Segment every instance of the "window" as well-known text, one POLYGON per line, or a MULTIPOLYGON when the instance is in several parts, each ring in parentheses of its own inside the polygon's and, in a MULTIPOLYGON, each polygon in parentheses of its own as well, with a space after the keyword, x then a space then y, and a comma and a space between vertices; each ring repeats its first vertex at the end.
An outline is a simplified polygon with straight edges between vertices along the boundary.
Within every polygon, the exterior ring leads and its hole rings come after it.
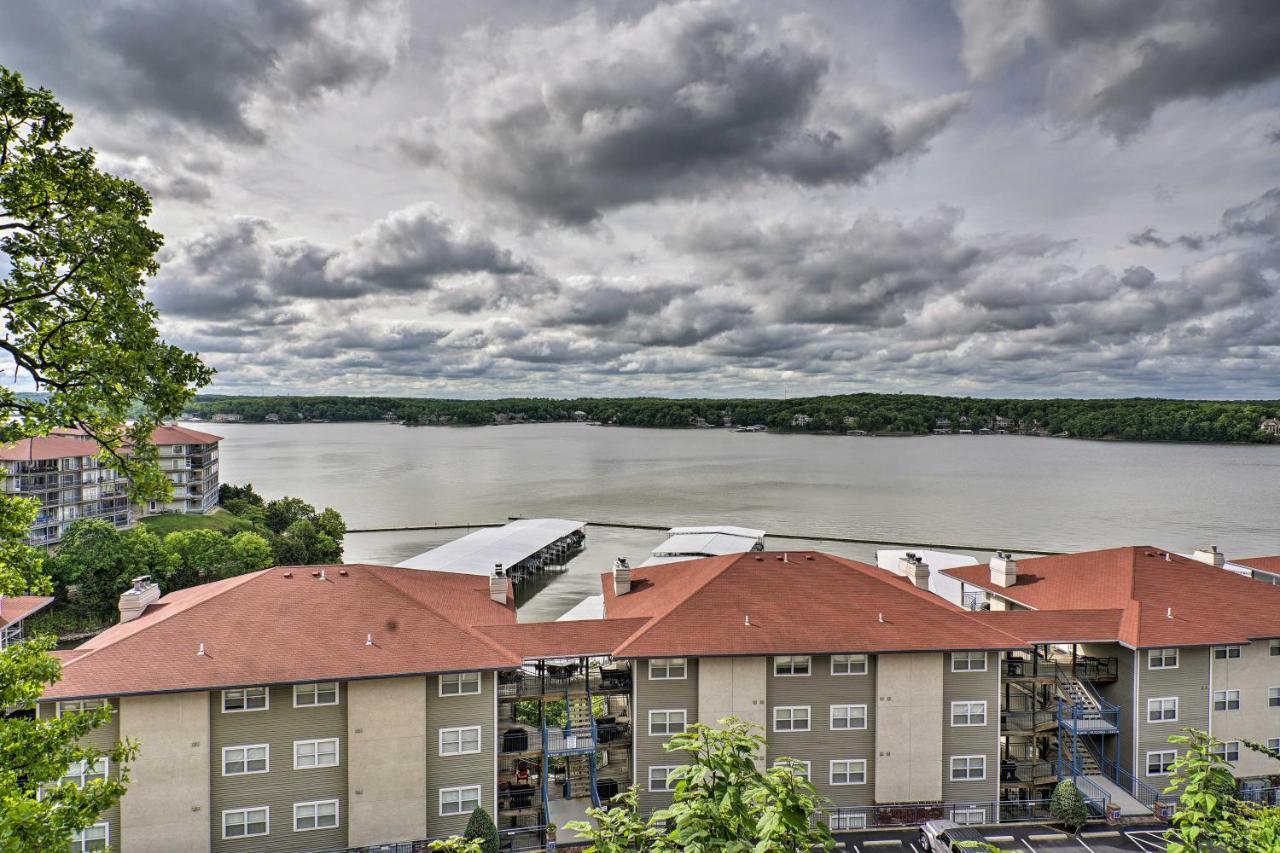
POLYGON ((1276 751, 1280 751, 1280 737, 1272 738, 1267 740, 1267 744, 1268 748, 1276 751))
POLYGON ((974 702, 951 702, 951 726, 982 726, 986 724, 986 713, 987 705, 986 701, 974 702))
POLYGON ((1215 691, 1213 695, 1213 707, 1215 711, 1239 710, 1240 706, 1240 690, 1224 690, 1222 691, 1215 691))
POLYGON ((481 727, 442 728, 439 732, 439 754, 443 756, 480 753, 481 749, 481 727))
POLYGON ((955 756, 950 759, 950 779, 954 781, 975 780, 985 780, 986 757, 981 755, 975 756, 955 756))
POLYGON ((867 705, 831 705, 830 710, 830 729, 835 730, 861 730, 867 728, 867 705))
POLYGON ((1177 756, 1176 750, 1170 750, 1168 751, 1155 751, 1147 753, 1147 775, 1168 775, 1172 772, 1172 768, 1177 756))
POLYGON ((781 656, 774 658, 774 676, 808 676, 810 672, 810 656, 781 656))
POLYGON ((1280 639, 1272 639, 1269 644, 1270 656, 1280 656, 1280 639))
POLYGON ((650 680, 684 680, 687 675, 687 662, 685 658, 657 658, 649 660, 648 671, 650 680))
POLYGON ((842 831, 866 829, 866 817, 865 813, 831 813, 828 818, 828 825, 830 830, 835 831, 842 831))
POLYGON ((1159 722, 1178 721, 1178 697, 1165 697, 1148 699, 1148 722, 1159 722))
POLYGON ((293 807, 294 831, 296 832, 337 827, 339 822, 338 815, 339 804, 337 800, 295 803, 293 807))
POLYGON ((861 760, 842 759, 829 761, 829 780, 831 785, 858 785, 866 783, 866 760, 861 760))
POLYGON ((831 660, 831 675, 865 675, 868 670, 867 654, 845 654, 843 655, 832 655, 831 660))
POLYGON ((1234 762, 1239 760, 1240 748, 1240 741, 1229 741, 1214 746, 1212 749, 1212 754, 1221 759, 1230 762, 1234 762))
POLYGON ((251 808, 223 811, 222 816, 223 830, 222 834, 224 839, 269 835, 269 807, 263 806, 251 808))
POLYGON ((790 769, 794 775, 807 779, 810 779, 811 762, 807 760, 802 760, 783 757, 774 761, 774 767, 785 767, 790 769))
POLYGON ((986 823, 987 819, 985 809, 979 808, 972 808, 970 809, 954 809, 952 815, 952 819, 955 823, 963 825, 976 825, 986 823))
POLYGON ((1224 647, 1215 647, 1213 650, 1213 656, 1215 660, 1235 659, 1239 659, 1241 655, 1241 646, 1226 646, 1224 647))
POLYGON ((439 812, 441 816, 469 814, 480 805, 481 790, 479 785, 441 789, 439 793, 439 812))
POLYGON ((1149 649, 1148 656, 1148 665, 1149 669, 1166 669, 1177 668, 1179 656, 1177 648, 1149 649))
POLYGON ((480 673, 476 672, 460 673, 439 676, 439 696, 472 695, 481 693, 480 673))
POLYGON ((223 707, 223 713, 265 710, 269 707, 269 696, 267 687, 253 687, 222 691, 223 707))
POLYGON ((687 714, 686 710, 650 710, 649 715, 649 735, 654 736, 665 736, 683 732, 686 726, 687 714))
POLYGON ((294 769, 301 769, 336 766, 338 762, 338 738, 294 741, 294 769))
POLYGON ((674 766, 653 766, 648 769, 648 790, 651 792, 665 792, 674 790, 674 782, 669 779, 669 774, 677 768, 674 766))
POLYGON ((974 672, 987 671, 987 652, 956 652, 951 654, 952 672, 974 672))
POLYGON ((110 849, 109 823, 98 823, 73 833, 69 848, 72 853, 89 853, 89 851, 106 851, 110 849))
POLYGON ((269 772, 269 746, 265 744, 253 745, 235 746, 223 748, 222 755, 223 766, 222 775, 226 776, 235 775, 243 775, 269 772))
POLYGON ((810 706, 780 706, 774 708, 773 719, 773 727, 775 732, 810 731, 810 706))
POLYGON ((99 757, 91 766, 84 761, 73 762, 58 783, 72 782, 78 787, 83 787, 86 782, 107 777, 109 766, 109 757, 99 757))
POLYGON ((66 713, 75 713, 94 710, 106 704, 106 700, 83 700, 61 701, 56 704, 56 714, 60 717, 66 713))
POLYGON ((1280 707, 1280 687, 1272 687, 1268 689, 1268 707, 1280 707))
POLYGON ((293 701, 294 707, 308 707, 332 705, 338 704, 338 697, 339 691, 337 682, 321 682, 311 684, 295 685, 293 689, 293 701))

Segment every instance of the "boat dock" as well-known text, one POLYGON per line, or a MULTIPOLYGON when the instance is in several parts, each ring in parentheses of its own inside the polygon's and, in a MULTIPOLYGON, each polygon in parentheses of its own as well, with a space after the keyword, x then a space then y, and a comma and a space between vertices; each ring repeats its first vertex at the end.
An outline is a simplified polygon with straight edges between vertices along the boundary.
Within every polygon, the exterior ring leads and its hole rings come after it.
POLYGON ((583 548, 586 522, 564 519, 544 518, 515 520, 501 526, 482 528, 443 545, 397 563, 397 567, 431 570, 489 576, 499 568, 516 583, 539 572, 563 568, 567 560, 583 548))
POLYGON ((763 550, 766 531, 733 526, 695 526, 691 527, 676 527, 668 529, 668 538, 653 551, 649 558, 640 567, 659 565, 707 557, 763 550))

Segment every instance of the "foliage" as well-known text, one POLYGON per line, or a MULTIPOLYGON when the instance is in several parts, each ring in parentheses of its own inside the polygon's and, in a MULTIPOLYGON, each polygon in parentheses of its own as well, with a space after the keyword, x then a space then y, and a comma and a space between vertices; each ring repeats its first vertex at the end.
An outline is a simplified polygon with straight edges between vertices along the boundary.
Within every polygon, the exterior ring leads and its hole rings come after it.
POLYGON ((247 422, 261 422, 271 413, 283 420, 376 421, 388 416, 413 425, 483 425, 501 423, 574 421, 581 411, 589 421, 628 426, 689 428, 698 425, 764 425, 775 431, 836 432, 857 429, 876 434, 927 434, 940 418, 950 421, 953 429, 996 428, 996 417, 1010 419, 999 428, 1027 434, 1132 440, 1258 442, 1280 441, 1260 431, 1261 420, 1280 414, 1280 401, 1206 401, 1139 398, 1092 400, 1070 399, 1005 399, 870 393, 790 399, 514 398, 491 400, 456 400, 374 397, 267 397, 199 396, 187 409, 208 418, 221 413, 241 416, 247 422), (796 414, 811 419, 802 426, 793 425, 796 414))
POLYGON ((141 524, 159 536, 163 536, 175 531, 197 529, 212 529, 229 535, 246 530, 253 530, 256 525, 249 519, 243 518, 224 508, 218 508, 213 511, 202 514, 171 512, 146 516, 141 519, 141 524))
POLYGON ((448 838, 430 842, 427 849, 436 853, 484 853, 485 850, 482 839, 473 839, 460 836, 453 836, 448 838))
POLYGON ((37 515, 38 505, 34 500, 0 495, 0 595, 47 594, 51 591, 51 585, 43 567, 43 561, 40 553, 26 544, 30 529, 37 515))
MULTIPOLYGON (((1172 736, 1169 742, 1186 747, 1173 765, 1173 774, 1164 793, 1179 794, 1171 828, 1165 834, 1167 849, 1173 853, 1189 853, 1203 851, 1222 851, 1226 853, 1243 853, 1257 851, 1280 851, 1280 807, 1260 805, 1241 800, 1237 795, 1237 784, 1230 764, 1214 752, 1222 743, 1202 731, 1187 729, 1184 734, 1172 736)), ((1246 740, 1247 748, 1280 760, 1280 754, 1261 745, 1246 740)))
POLYGON ((241 501, 247 505, 264 506, 264 498, 253 489, 251 482, 241 486, 228 483, 221 483, 219 487, 219 505, 226 506, 229 501, 241 501))
POLYGON ((173 564, 159 537, 142 527, 120 532, 108 521, 97 519, 80 519, 70 526, 56 555, 49 561, 49 570, 55 582, 59 608, 88 627, 108 624, 114 619, 120 594, 129 588, 133 577, 146 574, 162 580, 168 577, 173 564))
POLYGON ((589 851, 692 851, 696 853, 748 851, 803 851, 834 848, 834 840, 823 822, 812 820, 821 802, 812 784, 788 766, 775 766, 763 771, 756 765, 764 749, 764 739, 758 728, 732 716, 719 722, 716 728, 694 723, 683 733, 675 735, 663 746, 667 751, 683 753, 690 762, 673 770, 668 780, 674 783, 673 804, 657 811, 644 823, 639 817, 634 790, 618 799, 623 815, 611 815, 601 808, 587 811, 598 823, 570 822, 567 828, 590 839, 589 851))
POLYGON ((1075 833, 1088 822, 1088 806, 1083 796, 1071 779, 1064 778, 1058 782, 1052 794, 1050 804, 1050 813, 1054 820, 1065 827, 1070 832, 1075 833))
POLYGON ((486 810, 482 807, 477 807, 472 812, 464 832, 464 837, 468 839, 476 839, 481 841, 480 853, 499 853, 500 843, 500 836, 495 823, 486 810))
POLYGON ((297 497, 283 497, 266 504, 264 522, 268 530, 277 534, 283 534, 291 525, 300 520, 311 518, 316 515, 314 506, 297 497))

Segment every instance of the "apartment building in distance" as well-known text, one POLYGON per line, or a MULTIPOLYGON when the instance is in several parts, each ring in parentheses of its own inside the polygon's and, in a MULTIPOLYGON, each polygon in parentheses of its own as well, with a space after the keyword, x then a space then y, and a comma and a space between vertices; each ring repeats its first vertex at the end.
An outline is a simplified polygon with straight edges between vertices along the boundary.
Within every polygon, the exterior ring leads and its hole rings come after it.
MULTIPOLYGON (((1280 737, 1280 589, 1147 547, 946 569, 1003 610, 969 610, 929 592, 929 567, 906 558, 891 572, 828 554, 755 552, 604 573, 605 619, 517 623, 509 579, 377 566, 279 567, 168 594, 142 579, 121 598, 122 623, 62 656, 63 680, 49 687, 36 712, 47 716, 105 701, 117 713, 96 739, 135 738, 142 747, 126 797, 80 838, 84 850, 298 851, 357 848, 459 833, 475 806, 484 806, 516 847, 528 845, 634 782, 646 813, 670 802, 669 770, 684 758, 662 748, 673 734, 734 715, 761 726, 767 743, 763 761, 805 773, 826 800, 822 817, 836 831, 944 817, 975 824, 1045 816, 1048 792, 1059 777, 1074 776, 1096 811, 1149 812, 1172 758, 1167 736, 1185 725, 1199 726, 1224 739, 1242 780, 1267 780, 1280 769, 1233 750, 1237 739, 1280 737)), ((75 769, 74 779, 117 771, 102 765, 75 769)))
POLYGON ((70 431, 20 441, 0 448, 1 488, 7 495, 35 498, 41 505, 27 542, 34 546, 52 546, 60 542, 70 524, 79 518, 99 518, 122 530, 134 525, 140 515, 167 512, 205 513, 216 507, 218 491, 218 436, 174 425, 160 426, 153 434, 162 467, 173 484, 173 495, 169 501, 151 501, 143 507, 130 503, 127 479, 99 461, 99 444, 86 435, 70 431))

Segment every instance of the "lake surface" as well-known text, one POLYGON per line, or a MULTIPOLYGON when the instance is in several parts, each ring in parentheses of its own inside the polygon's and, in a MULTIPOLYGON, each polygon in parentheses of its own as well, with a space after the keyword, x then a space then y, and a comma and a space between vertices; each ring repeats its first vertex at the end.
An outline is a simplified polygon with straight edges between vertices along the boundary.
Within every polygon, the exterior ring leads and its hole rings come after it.
MULTIPOLYGON (((814 547, 864 559, 873 558, 875 546, 821 541, 826 536, 970 545, 978 549, 1075 550, 1144 543, 1183 552, 1205 543, 1218 544, 1230 558, 1280 553, 1280 447, 1098 442, 1015 436, 935 436, 904 438, 745 434, 721 430, 650 430, 568 424, 417 428, 365 423, 288 425, 200 424, 225 438, 220 449, 222 482, 250 482, 268 499, 288 493, 340 511, 351 528, 496 522, 511 516, 552 516, 585 520, 676 525, 728 523, 811 537, 811 541, 770 540, 770 549, 814 547)), ((599 576, 618 554, 639 562, 664 538, 661 532, 591 527, 587 548, 564 573, 522 592, 521 619, 553 618, 599 588, 599 576)), ((350 534, 346 540, 348 561, 391 564, 464 534, 463 530, 350 534)))

